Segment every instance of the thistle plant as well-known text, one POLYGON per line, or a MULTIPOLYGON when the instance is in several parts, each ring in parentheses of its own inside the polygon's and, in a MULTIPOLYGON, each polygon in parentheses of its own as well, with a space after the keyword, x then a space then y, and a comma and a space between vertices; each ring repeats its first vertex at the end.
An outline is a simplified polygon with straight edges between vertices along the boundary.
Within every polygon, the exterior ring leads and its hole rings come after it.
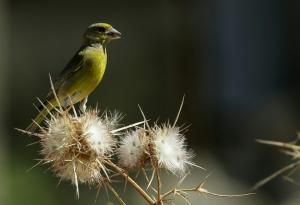
POLYGON ((116 179, 122 179, 126 184, 130 184, 135 190, 139 194, 143 197, 146 203, 150 205, 159 205, 166 204, 169 199, 175 197, 180 197, 190 204, 187 197, 187 192, 203 193, 215 196, 229 196, 227 197, 248 195, 250 194, 234 195, 223 195, 210 192, 204 188, 205 180, 199 182, 193 187, 185 188, 175 187, 168 191, 162 192, 162 181, 160 173, 166 171, 171 173, 178 177, 178 185, 189 173, 189 167, 203 168, 193 163, 192 159, 194 155, 192 151, 187 148, 186 136, 182 133, 186 128, 177 126, 177 122, 183 105, 183 99, 174 123, 151 124, 147 119, 140 107, 143 121, 124 126, 120 126, 120 121, 122 117, 118 112, 101 112, 97 109, 90 108, 85 111, 77 111, 73 105, 66 108, 62 107, 57 97, 50 78, 52 90, 60 107, 54 108, 49 113, 43 125, 36 123, 39 128, 38 132, 31 132, 19 129, 18 130, 31 136, 36 136, 42 148, 40 152, 42 158, 37 165, 48 165, 55 174, 60 180, 70 181, 76 188, 76 195, 79 199, 79 184, 87 184, 92 187, 100 188, 104 188, 111 191, 116 197, 120 204, 126 204, 121 196, 114 188, 116 179), (129 173, 142 172, 147 184, 146 187, 141 186, 129 173))

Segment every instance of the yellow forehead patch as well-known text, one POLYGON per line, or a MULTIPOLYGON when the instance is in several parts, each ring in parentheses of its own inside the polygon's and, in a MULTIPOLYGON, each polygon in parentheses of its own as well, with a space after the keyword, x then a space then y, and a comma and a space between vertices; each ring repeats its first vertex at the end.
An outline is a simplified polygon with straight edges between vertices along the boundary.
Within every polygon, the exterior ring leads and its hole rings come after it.
POLYGON ((109 24, 107 23, 93 23, 95 24, 91 24, 88 28, 97 27, 102 27, 106 29, 113 27, 109 24))

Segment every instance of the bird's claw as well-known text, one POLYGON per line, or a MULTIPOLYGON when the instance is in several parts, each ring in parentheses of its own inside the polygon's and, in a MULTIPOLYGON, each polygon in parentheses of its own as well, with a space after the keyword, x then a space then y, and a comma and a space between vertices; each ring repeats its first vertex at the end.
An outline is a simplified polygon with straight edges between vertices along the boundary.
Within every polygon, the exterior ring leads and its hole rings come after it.
POLYGON ((83 112, 81 113, 85 113, 87 108, 86 103, 87 105, 88 97, 84 98, 85 99, 81 102, 80 106, 80 110, 83 112))

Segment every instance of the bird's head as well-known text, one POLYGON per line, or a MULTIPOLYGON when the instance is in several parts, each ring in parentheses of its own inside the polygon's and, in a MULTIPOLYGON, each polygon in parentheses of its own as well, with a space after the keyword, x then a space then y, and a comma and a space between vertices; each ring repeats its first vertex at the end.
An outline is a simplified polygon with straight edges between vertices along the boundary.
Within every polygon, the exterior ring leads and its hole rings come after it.
POLYGON ((87 29, 84 35, 84 42, 87 44, 92 44, 99 43, 103 45, 105 45, 112 40, 121 38, 121 33, 115 29, 109 24, 105 23, 97 23, 90 25, 87 29))

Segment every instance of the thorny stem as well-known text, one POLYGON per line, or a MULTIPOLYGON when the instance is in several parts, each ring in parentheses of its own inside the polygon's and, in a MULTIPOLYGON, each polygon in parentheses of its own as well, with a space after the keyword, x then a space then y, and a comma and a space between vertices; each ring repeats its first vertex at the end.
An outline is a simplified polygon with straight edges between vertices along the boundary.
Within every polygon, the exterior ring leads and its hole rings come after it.
POLYGON ((191 188, 184 188, 180 189, 174 188, 165 193, 161 196, 161 200, 165 199, 167 197, 171 194, 175 194, 174 195, 181 193, 188 192, 197 192, 206 194, 219 197, 239 197, 252 195, 255 193, 238 194, 226 195, 228 194, 219 194, 211 192, 203 188, 202 187, 203 184, 200 184, 199 186, 191 188))
POLYGON ((252 188, 255 190, 262 186, 274 178, 288 171, 293 169, 294 168, 298 167, 300 165, 300 161, 297 161, 297 162, 290 164, 273 173, 273 174, 266 178, 262 180, 255 184, 256 185, 252 188))
POLYGON ((107 161, 106 163, 117 172, 124 177, 127 181, 145 200, 149 205, 153 205, 157 203, 141 188, 132 178, 119 167, 112 162, 111 161, 107 161))
POLYGON ((107 186, 110 190, 115 196, 121 205, 126 205, 126 204, 119 195, 117 191, 114 189, 110 183, 106 183, 107 186))
POLYGON ((157 167, 155 171, 156 173, 157 187, 157 204, 162 204, 161 195, 161 181, 159 173, 159 169, 157 167))
POLYGON ((283 148, 290 149, 298 151, 300 150, 300 146, 292 144, 281 142, 266 140, 257 139, 256 141, 259 143, 264 144, 275 146, 283 148))

